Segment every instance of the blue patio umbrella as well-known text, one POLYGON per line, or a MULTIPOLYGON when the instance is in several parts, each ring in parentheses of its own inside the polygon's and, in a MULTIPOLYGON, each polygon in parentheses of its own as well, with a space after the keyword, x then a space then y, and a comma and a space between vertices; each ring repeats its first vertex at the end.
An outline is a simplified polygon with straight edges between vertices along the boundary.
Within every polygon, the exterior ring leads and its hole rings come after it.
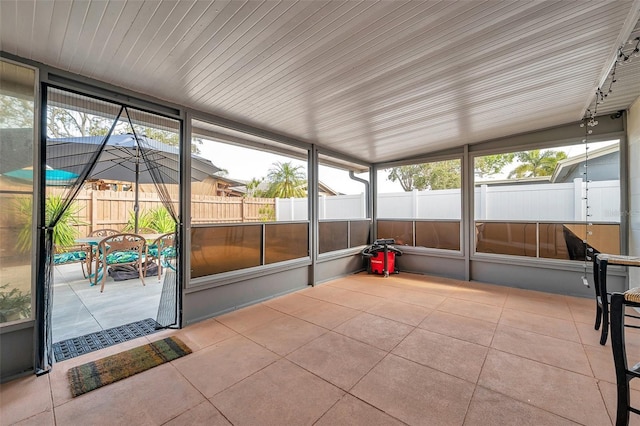
MULTIPOLYGON (((46 184, 50 186, 68 186, 74 183, 79 175, 75 173, 64 170, 57 170, 47 166, 45 176, 46 184)), ((30 166, 26 168, 20 169, 4 173, 3 176, 24 181, 33 181, 33 170, 30 166)))

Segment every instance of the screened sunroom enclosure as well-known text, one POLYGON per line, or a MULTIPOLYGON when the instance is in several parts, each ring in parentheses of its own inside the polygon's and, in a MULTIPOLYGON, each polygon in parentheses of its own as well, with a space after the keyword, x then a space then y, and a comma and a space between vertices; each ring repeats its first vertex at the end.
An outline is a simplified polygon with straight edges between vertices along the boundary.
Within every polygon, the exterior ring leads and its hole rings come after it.
MULTIPOLYGON (((160 128, 169 120, 179 142, 180 169, 176 179, 157 188, 176 217, 179 264, 175 281, 179 286, 175 296, 176 326, 184 326, 268 299, 365 269, 360 251, 377 238, 394 238, 405 253, 399 261, 399 270, 589 297, 594 289, 583 286, 583 275, 591 282, 591 267, 585 259, 586 247, 625 254, 628 243, 628 218, 619 212, 629 210, 626 190, 628 171, 626 120, 640 120, 638 116, 603 116, 585 144, 584 131, 578 123, 447 150, 402 161, 372 164, 284 136, 91 81, 80 80, 64 72, 3 56, 2 95, 23 105, 30 120, 3 123, 3 130, 26 133, 26 158, 31 157, 32 181, 19 190, 3 182, 3 197, 33 197, 33 206, 43 206, 46 198, 46 110, 48 90, 73 93, 86 99, 85 111, 94 111, 94 105, 107 103, 140 112, 138 125, 148 116, 157 116, 160 128), (554 182, 503 182, 483 180, 477 166, 485 157, 572 147, 572 154, 567 156, 565 174, 554 182), (260 187, 259 178, 251 190, 251 174, 241 179, 245 191, 234 197, 216 192, 207 191, 207 179, 219 186, 224 173, 196 179, 192 153, 207 158, 219 169, 251 168, 254 155, 258 164, 287 165, 297 173, 296 192, 284 194, 260 187), (387 184, 399 182, 402 167, 421 167, 425 170, 449 170, 447 182, 440 187, 393 188, 387 184), (604 152, 585 161, 593 167, 602 159, 604 178, 590 182, 589 194, 596 194, 599 182, 607 182, 601 195, 587 195, 578 181, 587 181, 581 173, 567 169, 584 167, 587 144, 599 144, 592 149, 604 152), (550 211, 543 203, 552 186, 568 191, 559 200, 579 202, 570 214, 550 211), (587 204, 598 205, 606 199, 607 210, 587 213, 587 204), (508 212, 494 205, 524 206, 524 212, 508 212), (510 189, 519 197, 490 201, 510 189), (223 210, 213 210, 218 197, 226 198, 223 210), (332 189, 332 180, 346 187, 332 189), (221 155, 227 151, 235 153, 228 159, 221 155), (389 178, 396 168, 395 181, 389 178)), ((44 280, 45 255, 44 232, 47 226, 42 207, 33 208, 31 257, 2 258, 2 267, 19 265, 30 273, 22 274, 20 287, 8 282, 30 299, 25 310, 2 325, 2 377, 9 377, 34 369, 33 353, 47 353, 47 316, 42 314, 48 296, 44 280)), ((610 289, 623 289, 627 284, 627 270, 611 268, 610 289)), ((15 227, 2 231, 17 234, 23 222, 15 221, 15 227)), ((57 106, 64 106, 64 97, 57 97, 57 106)), ((45 362, 40 365, 42 372, 52 367, 45 362)), ((2 147, 13 146, 3 136, 2 147)))

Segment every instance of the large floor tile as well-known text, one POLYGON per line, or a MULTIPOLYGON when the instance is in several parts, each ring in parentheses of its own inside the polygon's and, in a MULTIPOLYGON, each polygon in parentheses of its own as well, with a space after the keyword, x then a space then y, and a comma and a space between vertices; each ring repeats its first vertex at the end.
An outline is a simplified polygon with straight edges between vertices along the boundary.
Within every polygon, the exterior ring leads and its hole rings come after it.
POLYGON ((338 425, 345 426, 400 426, 404 424, 378 409, 348 394, 347 394, 326 413, 323 416, 314 426, 334 426, 338 425))
POLYGON ((584 299, 584 301, 575 301, 576 298, 569 298, 567 303, 573 319, 576 323, 595 324, 596 310, 595 293, 594 298, 590 299, 584 299))
POLYGON ((204 395, 208 398, 242 380, 259 370, 276 361, 279 356, 242 336, 236 336, 174 361, 175 367, 204 395))
POLYGON ((415 326, 421 323, 432 311, 431 309, 421 306, 392 300, 386 300, 366 310, 369 313, 410 325, 415 326))
POLYGON ((474 383, 477 381, 488 350, 487 347, 457 339, 421 329, 416 329, 395 348, 392 353, 418 363, 474 383))
POLYGON ((217 409, 213 405, 210 401, 206 400, 205 401, 179 415, 163 425, 166 426, 202 425, 213 426, 229 426, 231 425, 217 409))
POLYGON ((486 346, 490 346, 497 323, 467 317, 435 310, 419 324, 419 327, 434 332, 470 342, 486 346))
POLYGON ((461 425, 475 386, 466 381, 393 355, 389 355, 370 372, 352 389, 351 393, 355 396, 408 424, 415 425, 461 425))
POLYGON ((334 328, 360 313, 360 311, 331 303, 323 301, 320 301, 321 303, 315 306, 303 309, 293 315, 296 317, 320 326, 329 329, 333 329, 334 328))
POLYGON ((304 309, 310 308, 319 304, 318 300, 314 298, 303 295, 299 293, 294 293, 271 299, 262 303, 264 305, 281 312, 288 314, 294 314, 304 309))
POLYGON ((228 327, 213 319, 210 319, 185 327, 174 334, 178 337, 194 351, 204 348, 237 335, 237 333, 228 327))
POLYGON ((237 332, 241 333, 255 327, 260 326, 268 322, 284 316, 284 314, 263 304, 257 304, 216 317, 216 320, 237 332))
POLYGON ((528 312, 509 309, 504 309, 500 319, 500 324, 507 326, 537 333, 574 342, 581 342, 579 335, 574 322, 569 320, 563 320, 551 317, 528 312))
POLYGON ((503 308, 523 311, 532 313, 571 321, 573 318, 571 311, 565 299, 561 296, 550 295, 549 297, 535 297, 540 292, 530 292, 523 290, 518 290, 518 292, 513 292, 509 294, 503 308))
MULTIPOLYGON (((576 322, 575 325, 582 343, 583 345, 596 346, 601 346, 599 342, 600 342, 602 326, 599 330, 595 330, 593 323, 589 324, 585 323, 580 323, 576 322)), ((608 338, 605 345, 610 348, 610 339, 608 338)))
POLYGON ((100 425, 155 425, 162 424, 204 401, 203 395, 197 390, 170 364, 164 364, 154 368, 79 396, 68 402, 55 408, 56 423, 60 425, 79 425, 83 424, 100 425))
POLYGON ((398 291, 390 297, 391 299, 420 306, 431 309, 437 308, 439 306, 447 299, 443 296, 431 293, 421 291, 404 289, 398 289, 398 291))
MULTIPOLYGON (((598 383, 598 384, 610 417, 614 426, 616 421, 617 403, 617 389, 615 384, 602 381, 598 383)), ((640 407, 640 391, 633 389, 631 391, 630 398, 631 406, 636 408, 640 407)), ((629 413, 629 426, 640 426, 640 415, 629 413)))
POLYGON ((496 306, 473 302, 465 300, 455 299, 450 298, 443 302, 437 309, 441 311, 463 316, 475 319, 497 323, 501 314, 502 308, 496 306))
POLYGON ((501 325, 498 326, 491 345, 493 348, 547 364, 589 376, 593 374, 582 344, 513 328, 501 325))
POLYGON ((507 396, 482 387, 478 385, 473 396, 463 425, 467 426, 507 425, 530 426, 550 425, 559 426, 569 426, 578 424, 538 408, 513 399, 507 396))
POLYGON ((392 299, 397 295, 405 291, 407 287, 401 286, 394 286, 389 283, 389 280, 379 276, 365 275, 364 276, 353 280, 362 285, 352 284, 348 285, 348 287, 340 287, 343 288, 347 288, 350 290, 387 299, 392 299))
POLYGON ((434 277, 430 277, 412 274, 401 274, 390 277, 389 284, 394 286, 426 292, 447 297, 456 293, 458 289, 457 281, 453 280, 446 281, 446 279, 440 280, 434 279, 434 277))
POLYGON ((482 370, 478 383, 479 385, 563 417, 584 425, 600 426, 609 424, 609 418, 597 385, 597 380, 590 377, 495 350, 490 350, 482 370))
POLYGON ((366 313, 362 313, 347 321, 334 329, 334 331, 383 350, 390 351, 408 335, 415 327, 395 321, 366 313))
POLYGON ((459 291, 456 291, 452 296, 452 298, 459 299, 501 307, 504 305, 508 292, 504 287, 492 286, 484 284, 470 282, 460 286, 459 291))
POLYGON ((386 352, 334 332, 329 332, 289 355, 287 358, 304 368, 343 389, 348 390, 384 357, 386 352))
POLYGON ((345 394, 341 390, 285 359, 281 360, 275 363, 228 389, 212 398, 212 402, 232 424, 239 426, 246 425, 297 425, 312 424, 336 403, 345 394))
POLYGON ((295 350, 326 332, 326 329, 294 317, 286 316, 269 322, 262 326, 254 328, 244 333, 245 336, 257 343, 282 356, 284 356, 295 350))
POLYGON ((16 423, 13 423, 14 426, 52 426, 56 425, 53 411, 47 411, 40 413, 16 423))
POLYGON ((327 285, 320 285, 305 291, 305 296, 311 297, 350 308, 360 310, 365 310, 383 301, 380 297, 327 285))
POLYGON ((0 416, 0 425, 8 425, 47 412, 53 412, 53 405, 50 391, 49 376, 47 375, 37 377, 34 375, 30 375, 0 385, 0 401, 2 414, 0 416))
POLYGON ((366 289, 373 287, 372 282, 368 279, 359 279, 357 274, 353 275, 346 276, 340 279, 330 281, 325 284, 335 287, 347 289, 354 291, 365 292, 366 289))

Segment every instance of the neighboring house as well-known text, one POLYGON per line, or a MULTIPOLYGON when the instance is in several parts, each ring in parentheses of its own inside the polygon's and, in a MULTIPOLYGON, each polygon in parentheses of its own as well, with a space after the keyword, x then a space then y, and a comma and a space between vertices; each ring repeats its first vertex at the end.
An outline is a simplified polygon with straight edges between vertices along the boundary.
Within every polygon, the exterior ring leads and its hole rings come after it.
POLYGON ((588 152, 588 157, 584 154, 575 156, 559 161, 550 179, 550 183, 556 183, 571 182, 576 178, 583 178, 585 161, 588 161, 588 180, 593 181, 620 180, 620 159, 619 144, 614 144, 609 146, 588 152))
MULTIPOLYGON (((243 185, 242 182, 225 177, 222 176, 210 175, 202 181, 197 181, 191 182, 191 195, 215 196, 228 197, 241 197, 245 194, 237 190, 238 185, 243 185)), ((140 184, 140 192, 153 193, 157 192, 154 184, 140 184)), ((167 185, 169 192, 177 194, 177 185, 167 185)))
POLYGON ((237 190, 238 186, 245 185, 241 181, 228 178, 228 177, 214 175, 207 177, 204 181, 198 182, 192 182, 191 187, 191 195, 205 195, 229 197, 240 197, 245 196, 243 192, 237 190))

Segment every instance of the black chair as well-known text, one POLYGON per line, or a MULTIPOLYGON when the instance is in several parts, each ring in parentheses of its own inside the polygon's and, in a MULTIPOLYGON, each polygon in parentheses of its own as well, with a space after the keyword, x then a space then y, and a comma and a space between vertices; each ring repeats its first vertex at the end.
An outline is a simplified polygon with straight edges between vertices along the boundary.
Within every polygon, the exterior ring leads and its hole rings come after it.
POLYGON ((628 425, 630 412, 640 415, 640 410, 630 406, 630 389, 629 385, 631 380, 640 377, 640 362, 628 368, 625 341, 625 328, 640 328, 640 326, 628 324, 625 324, 625 318, 630 317, 640 319, 640 317, 635 315, 625 314, 625 306, 640 307, 640 288, 634 288, 622 293, 613 293, 611 297, 611 339, 617 386, 617 399, 616 426, 623 426, 628 425))
POLYGON ((607 291, 606 284, 607 262, 606 258, 600 258, 598 253, 593 253, 593 275, 596 298, 596 309, 595 330, 598 330, 602 326, 600 342, 601 345, 605 345, 607 340, 609 328, 609 313, 610 295, 607 291))

